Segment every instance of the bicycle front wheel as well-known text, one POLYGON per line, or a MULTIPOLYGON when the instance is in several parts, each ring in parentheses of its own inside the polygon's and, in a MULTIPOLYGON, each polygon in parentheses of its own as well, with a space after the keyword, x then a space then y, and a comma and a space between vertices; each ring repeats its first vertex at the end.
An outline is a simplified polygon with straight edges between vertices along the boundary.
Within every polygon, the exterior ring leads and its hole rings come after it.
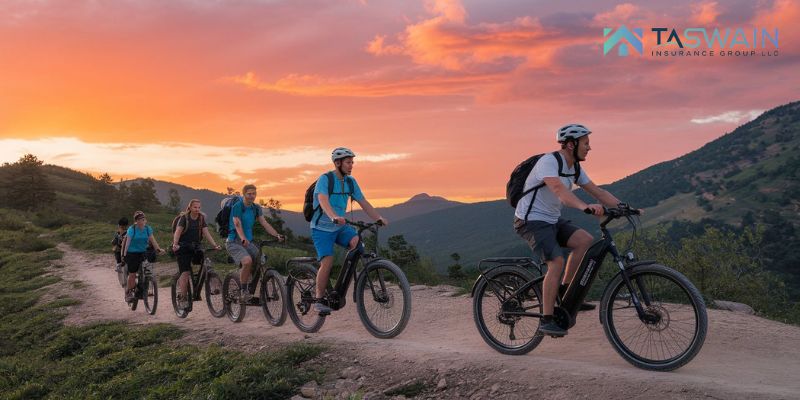
POLYGON ((184 309, 178 302, 177 296, 178 290, 178 282, 182 273, 178 272, 174 277, 172 281, 171 288, 171 299, 174 311, 179 318, 186 318, 191 310, 192 294, 192 279, 189 279, 187 285, 187 291, 186 295, 188 307, 184 309))
POLYGON ((285 285, 282 277, 275 269, 268 269, 265 273, 261 283, 261 288, 260 292, 262 308, 265 317, 270 324, 274 326, 280 326, 285 322, 287 314, 285 304, 285 285))
POLYGON ((223 286, 223 296, 225 304, 225 309, 230 320, 235 323, 241 322, 244 318, 247 306, 240 301, 241 287, 239 280, 238 273, 233 273, 226 276, 223 286))
POLYGON ((158 300, 158 290, 156 280, 152 278, 148 277, 145 280, 145 290, 143 294, 143 302, 146 310, 148 314, 153 315, 156 313, 157 306, 158 300))
POLYGON ((518 266, 508 265, 496 268, 485 275, 477 284, 473 299, 473 318, 480 335, 489 346, 501 353, 511 355, 523 355, 534 349, 543 340, 543 335, 538 332, 540 318, 520 315, 511 313, 530 312, 542 313, 541 295, 537 285, 533 285, 523 292, 514 295, 522 286, 536 278, 525 269, 518 266))
POLYGON ((210 313, 213 317, 220 318, 224 316, 226 312, 226 306, 223 294, 223 284, 217 273, 213 272, 209 272, 207 275, 207 279, 205 283, 205 290, 206 302, 210 313))
POLYGON ((286 286, 286 295, 287 293, 286 308, 289 316, 298 329, 307 333, 313 333, 319 331, 325 321, 325 316, 320 314, 313 307, 316 284, 317 269, 313 265, 307 264, 299 264, 290 271, 286 286))
POLYGON ((648 370, 669 371, 679 368, 693 359, 698 353, 703 345, 707 330, 707 317, 705 303, 697 288, 681 273, 660 264, 638 265, 629 270, 629 276, 632 288, 627 287, 621 273, 612 280, 602 298, 600 314, 605 334, 616 351, 627 361, 637 367, 648 370), (631 289, 644 307, 644 316, 639 316, 633 303, 631 289))
POLYGON ((356 284, 356 302, 358 314, 362 322, 369 333, 378 338, 392 338, 401 333, 409 321, 411 313, 411 301, 410 286, 406 277, 400 268, 389 260, 377 260, 368 264, 360 275, 356 284))
POLYGON ((117 269, 116 273, 117 271, 118 280, 121 286, 121 287, 126 288, 127 286, 127 281, 128 273, 127 266, 126 267, 125 265, 116 267, 117 269))

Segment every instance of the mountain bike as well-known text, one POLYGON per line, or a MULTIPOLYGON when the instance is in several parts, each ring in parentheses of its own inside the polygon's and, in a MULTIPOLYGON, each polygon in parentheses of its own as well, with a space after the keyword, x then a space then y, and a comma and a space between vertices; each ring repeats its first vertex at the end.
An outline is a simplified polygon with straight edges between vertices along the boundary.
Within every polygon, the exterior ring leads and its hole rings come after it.
POLYGON ((146 310, 148 314, 153 315, 156 313, 158 298, 158 290, 156 277, 153 271, 153 264, 144 259, 136 275, 134 290, 134 298, 128 304, 129 308, 134 312, 137 308, 139 300, 143 301, 146 310))
MULTIPOLYGON (((227 274, 223 283, 223 299, 229 319, 236 323, 241 322, 244 318, 247 306, 260 306, 268 323, 274 326, 280 326, 286 321, 286 308, 284 304, 286 290, 283 277, 274 269, 266 266, 266 257, 263 252, 263 248, 274 241, 263 240, 255 242, 259 250, 257 257, 254 258, 252 267, 251 282, 258 283, 260 296, 251 298, 248 302, 242 302, 240 297, 241 291, 240 273, 241 269, 241 263, 238 270, 227 274)), ((256 284, 251 284, 248 289, 253 296, 256 291, 256 284)))
POLYGON ((212 261, 207 255, 213 251, 218 251, 212 247, 201 250, 205 256, 203 261, 196 273, 193 268, 190 272, 190 277, 187 283, 187 291, 186 296, 187 302, 185 308, 178 304, 177 295, 178 281, 182 272, 177 272, 172 281, 171 288, 171 296, 173 308, 176 314, 180 318, 186 318, 193 308, 192 306, 193 302, 202 300, 200 295, 201 289, 195 288, 205 288, 205 298, 210 314, 215 317, 219 318, 224 316, 226 311, 222 291, 223 286, 222 281, 218 275, 212 268, 212 261))
MULTIPOLYGON (((553 315, 554 321, 565 331, 575 325, 578 310, 596 277, 605 257, 609 252, 620 270, 607 284, 600 301, 600 321, 607 338, 620 356, 634 366, 648 370, 669 371, 683 366, 696 356, 704 343, 708 324, 705 303, 697 288, 681 273, 651 260, 638 261, 630 249, 621 256, 606 225, 613 220, 626 218, 632 231, 629 249, 635 244, 637 227, 634 217, 640 212, 621 203, 617 208, 604 208, 606 217, 600 224, 602 237, 587 250, 573 279, 564 293, 559 293, 553 315)), ((483 340, 496 350, 504 354, 519 355, 528 353, 540 343, 544 336, 537 330, 542 316, 541 285, 544 278, 540 267, 538 277, 532 271, 533 262, 526 258, 492 258, 481 261, 493 265, 479 276, 472 289, 474 321, 483 340)))
MULTIPOLYGON (((353 299, 356 304, 359 317, 368 332, 377 338, 392 338, 401 333, 407 324, 411 314, 411 303, 410 288, 407 278, 400 268, 389 260, 379 257, 378 252, 370 253, 364 251, 362 233, 368 230, 374 234, 376 242, 379 223, 354 222, 346 220, 347 224, 358 228, 359 245, 346 254, 342 269, 333 287, 327 286, 324 297, 319 300, 334 310, 341 310, 346 304, 346 294, 352 279, 356 282, 353 299)), ((319 262, 313 257, 296 257, 287 261, 288 276, 286 284, 287 288, 287 307, 290 318, 300 331, 309 333, 318 332, 327 318, 314 310, 316 279, 319 262)))

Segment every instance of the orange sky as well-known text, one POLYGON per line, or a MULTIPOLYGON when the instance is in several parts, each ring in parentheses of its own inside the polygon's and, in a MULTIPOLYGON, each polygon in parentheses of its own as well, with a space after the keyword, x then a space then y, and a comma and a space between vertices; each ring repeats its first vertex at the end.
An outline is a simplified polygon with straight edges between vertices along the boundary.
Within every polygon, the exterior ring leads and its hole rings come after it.
POLYGON ((567 122, 579 122, 591 127, 593 150, 584 166, 596 183, 608 183, 656 163, 682 155, 750 120, 761 111, 797 99, 800 4, 796 1, 681 1, 665 4, 588 1, 569 2, 428 0, 424 1, 136 1, 11 1, 0 4, 0 162, 15 161, 24 152, 32 152, 47 162, 94 173, 108 172, 115 178, 147 176, 220 191, 249 182, 258 184, 261 197, 274 197, 296 210, 308 183, 330 167, 328 153, 336 146, 350 146, 358 155, 354 174, 374 205, 391 205, 422 191, 466 202, 501 198, 509 171, 528 155, 553 149, 555 130, 567 122), (651 57, 647 49, 656 47, 648 27, 687 27, 780 29, 779 56, 680 58, 651 57), (644 27, 645 55, 603 55, 603 27, 644 27))

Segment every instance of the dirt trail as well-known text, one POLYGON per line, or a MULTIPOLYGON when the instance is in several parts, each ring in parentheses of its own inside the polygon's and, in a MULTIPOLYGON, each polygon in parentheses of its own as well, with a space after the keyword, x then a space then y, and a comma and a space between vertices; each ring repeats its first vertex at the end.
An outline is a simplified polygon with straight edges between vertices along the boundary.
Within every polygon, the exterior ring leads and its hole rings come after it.
MULTIPOLYGON (((363 327, 352 304, 329 317, 319 333, 307 336, 298 331, 289 320, 281 327, 268 326, 259 307, 248 308, 245 320, 239 324, 211 317, 204 303, 195 303, 194 310, 186 320, 176 317, 171 307, 169 287, 160 289, 157 315, 149 317, 141 307, 133 313, 124 305, 122 292, 112 267, 113 257, 84 253, 62 244, 58 247, 64 252, 62 273, 66 279, 83 281, 85 287, 81 289, 83 304, 75 308, 66 321, 71 324, 120 319, 143 324, 161 322, 174 324, 190 331, 189 340, 257 348, 296 341, 331 343, 339 358, 365 368, 364 375, 381 381, 364 384, 377 390, 417 378, 435 382, 447 377, 447 388, 427 397, 456 398, 542 398, 559 399, 588 398, 717 398, 721 399, 800 398, 800 328, 738 313, 709 309, 709 328, 706 342, 699 355, 687 365, 674 372, 658 373, 637 369, 620 358, 606 339, 595 311, 581 314, 577 324, 564 339, 546 339, 527 356, 506 356, 496 352, 482 341, 473 323, 470 297, 453 297, 441 288, 416 288, 412 293, 412 317, 405 331, 395 339, 382 340, 372 337, 363 327)), ((158 274, 172 274, 177 269, 174 263, 162 263, 157 269, 158 274)))

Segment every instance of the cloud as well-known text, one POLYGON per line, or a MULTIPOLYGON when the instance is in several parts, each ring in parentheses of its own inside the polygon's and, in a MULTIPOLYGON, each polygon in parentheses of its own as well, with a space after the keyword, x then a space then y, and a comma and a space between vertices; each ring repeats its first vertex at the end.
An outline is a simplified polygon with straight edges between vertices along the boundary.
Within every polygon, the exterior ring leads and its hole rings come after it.
POLYGON ((717 18, 720 14, 718 7, 718 2, 714 1, 709 1, 691 5, 692 15, 692 21, 699 25, 709 25, 715 23, 717 18))
MULTIPOLYGON (((246 147, 227 147, 170 142, 146 144, 91 143, 75 138, 47 138, 38 140, 10 139, 0 139, 0 162, 13 162, 26 153, 32 153, 46 162, 67 161, 70 168, 87 171, 108 172, 113 175, 127 177, 164 177, 194 174, 200 171, 214 171, 225 179, 238 180, 258 170, 265 169, 295 168, 303 166, 328 166, 330 162, 330 149, 301 146, 279 149, 269 149, 246 147), (80 153, 83 157, 73 157, 80 153)), ((374 163, 406 159, 409 153, 369 153, 357 155, 357 160, 374 163)))
POLYGON ((766 110, 752 110, 748 111, 730 111, 717 115, 701 117, 691 119, 691 122, 696 124, 723 123, 738 123, 752 121, 764 112, 766 110))
POLYGON ((306 75, 292 74, 272 82, 264 81, 251 71, 239 76, 226 77, 225 80, 256 90, 274 92, 300 96, 330 97, 332 96, 347 97, 424 96, 458 95, 474 92, 476 88, 490 83, 501 76, 490 72, 478 73, 468 75, 450 76, 439 74, 427 74, 419 73, 415 76, 404 77, 405 74, 390 70, 379 72, 340 78, 330 78, 317 75, 306 75))

